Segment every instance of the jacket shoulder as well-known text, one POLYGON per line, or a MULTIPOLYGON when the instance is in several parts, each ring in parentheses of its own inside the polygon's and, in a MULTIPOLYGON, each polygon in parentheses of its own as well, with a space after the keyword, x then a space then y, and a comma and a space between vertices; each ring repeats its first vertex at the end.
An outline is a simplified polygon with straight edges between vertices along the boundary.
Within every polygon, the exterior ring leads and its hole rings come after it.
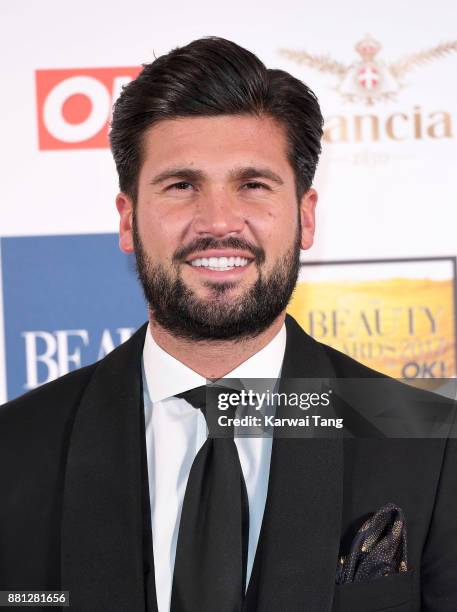
POLYGON ((337 377, 348 378, 389 378, 389 377, 361 363, 328 345, 317 342, 325 352, 333 366, 337 377))
POLYGON ((66 417, 71 410, 79 401, 98 364, 92 364, 69 373, 57 379, 30 391, 0 406, 0 431, 6 432, 11 427, 19 426, 23 423, 29 429, 47 421, 47 419, 60 420, 66 417))
POLYGON ((21 517, 26 521, 30 520, 29 508, 37 506, 41 516, 51 516, 55 509, 62 484, 66 453, 74 421, 81 399, 97 366, 96 364, 74 371, 27 393, 7 403, 0 407, 0 479, 4 504, 0 511, 1 523, 7 526, 15 523, 15 517, 21 517))

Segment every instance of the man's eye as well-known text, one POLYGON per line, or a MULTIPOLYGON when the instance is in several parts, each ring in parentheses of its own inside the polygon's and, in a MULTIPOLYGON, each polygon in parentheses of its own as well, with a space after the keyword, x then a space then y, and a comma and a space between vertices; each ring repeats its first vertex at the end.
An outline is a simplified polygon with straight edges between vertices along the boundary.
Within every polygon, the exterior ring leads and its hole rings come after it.
POLYGON ((243 187, 249 190, 268 189, 268 186, 262 183, 255 181, 251 181, 244 184, 243 187))
POLYGON ((168 190, 172 189, 183 190, 188 190, 193 185, 190 183, 185 181, 181 181, 171 185, 166 188, 168 190))

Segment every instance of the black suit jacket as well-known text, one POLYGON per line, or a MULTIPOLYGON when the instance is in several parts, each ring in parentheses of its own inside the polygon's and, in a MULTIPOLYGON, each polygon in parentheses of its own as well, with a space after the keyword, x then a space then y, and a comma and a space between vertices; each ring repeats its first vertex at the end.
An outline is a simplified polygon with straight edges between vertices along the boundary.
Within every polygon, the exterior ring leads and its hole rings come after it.
MULTIPOLYGON (((97 363, 71 373, 1 407, 0 414, 0 589, 70 590, 72 612, 155 612, 156 604, 145 447, 141 360, 146 326, 142 327, 132 338, 97 363)), ((457 445, 454 439, 277 439, 273 443, 267 502, 244 612, 365 612, 379 610, 445 612, 457 609, 457 445), (408 526, 409 571, 368 582, 334 586, 337 560, 365 518, 389 501, 403 508, 408 526)), ((282 378, 375 377, 380 375, 308 336, 290 316, 286 317, 287 339, 282 378)))

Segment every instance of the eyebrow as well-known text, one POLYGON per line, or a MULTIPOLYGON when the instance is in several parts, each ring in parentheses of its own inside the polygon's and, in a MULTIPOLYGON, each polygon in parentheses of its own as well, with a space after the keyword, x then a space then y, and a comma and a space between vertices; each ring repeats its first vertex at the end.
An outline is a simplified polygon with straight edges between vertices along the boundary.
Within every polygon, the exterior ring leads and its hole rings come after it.
MULTIPOLYGON (((151 185, 157 185, 169 179, 178 179, 182 181, 197 182, 201 182, 207 177, 203 171, 185 167, 176 167, 165 170, 154 177, 150 182, 151 185)), ((229 171, 229 176, 231 180, 248 180, 256 178, 264 178, 283 186, 284 182, 278 174, 267 168, 262 168, 250 166, 235 168, 229 171)))

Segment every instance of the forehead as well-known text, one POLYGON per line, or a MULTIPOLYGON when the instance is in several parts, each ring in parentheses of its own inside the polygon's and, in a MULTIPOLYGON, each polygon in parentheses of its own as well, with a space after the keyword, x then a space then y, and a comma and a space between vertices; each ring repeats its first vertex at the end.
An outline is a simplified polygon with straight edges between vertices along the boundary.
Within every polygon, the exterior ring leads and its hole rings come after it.
POLYGON ((286 172, 291 172, 287 156, 287 143, 285 128, 271 117, 265 115, 259 116, 244 115, 240 116, 224 115, 215 117, 186 117, 160 121, 146 132, 143 138, 143 168, 157 170, 178 163, 197 167, 201 165, 224 168, 246 164, 250 165, 261 163, 286 172))

